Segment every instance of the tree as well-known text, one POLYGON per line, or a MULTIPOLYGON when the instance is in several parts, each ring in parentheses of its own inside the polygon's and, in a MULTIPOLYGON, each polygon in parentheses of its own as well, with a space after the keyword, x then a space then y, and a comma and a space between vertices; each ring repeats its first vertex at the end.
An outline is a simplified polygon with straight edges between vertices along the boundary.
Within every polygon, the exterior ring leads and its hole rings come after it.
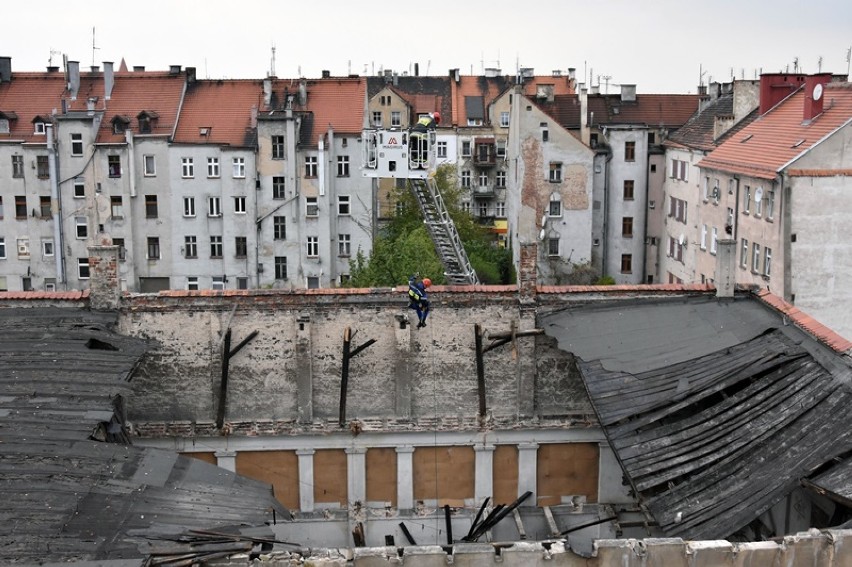
MULTIPOLYGON (((383 227, 374 242, 372 252, 367 259, 360 249, 350 264, 350 285, 358 287, 396 286, 405 283, 410 275, 417 273, 430 278, 435 283, 445 283, 444 270, 424 223, 416 199, 406 186, 395 189, 395 198, 400 204, 399 213, 383 227)), ((510 251, 497 247, 492 233, 477 223, 471 215, 461 209, 461 191, 455 182, 455 168, 445 164, 437 169, 435 179, 449 213, 455 225, 473 268, 482 283, 513 283, 514 275, 510 251)))

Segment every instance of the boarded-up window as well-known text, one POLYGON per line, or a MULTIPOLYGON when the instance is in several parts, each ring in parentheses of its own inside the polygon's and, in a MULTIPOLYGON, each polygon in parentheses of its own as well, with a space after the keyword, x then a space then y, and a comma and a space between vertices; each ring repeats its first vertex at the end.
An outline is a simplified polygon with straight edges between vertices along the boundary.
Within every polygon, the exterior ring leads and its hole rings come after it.
POLYGON ((297 510, 300 504, 299 495, 298 457, 294 451, 239 451, 236 457, 236 473, 273 485, 275 498, 288 509, 297 510))
POLYGON ((391 506, 397 506, 397 459, 396 450, 392 448, 373 448, 366 451, 366 494, 368 502, 390 502, 391 506))
POLYGON ((542 506, 560 504, 563 496, 585 495, 587 502, 597 502, 598 493, 599 459, 599 446, 595 443, 569 443, 567 444, 543 444, 539 446, 537 454, 537 505, 542 506))
POLYGON ((518 450, 516 445, 497 445, 493 455, 493 498, 492 505, 496 505, 501 504, 508 505, 518 498, 518 450))
POLYGON ((338 503, 341 508, 346 508, 348 504, 347 456, 344 450, 317 450, 313 456, 314 488, 314 497, 315 505, 330 503, 338 503))
POLYGON ((437 505, 464 506, 464 499, 472 499, 474 495, 475 465, 475 455, 473 447, 418 447, 413 454, 414 497, 415 501, 428 500, 437 500, 437 505))
POLYGON ((183 455, 203 461, 214 465, 218 465, 218 460, 214 452, 194 452, 190 453, 182 453, 183 455))

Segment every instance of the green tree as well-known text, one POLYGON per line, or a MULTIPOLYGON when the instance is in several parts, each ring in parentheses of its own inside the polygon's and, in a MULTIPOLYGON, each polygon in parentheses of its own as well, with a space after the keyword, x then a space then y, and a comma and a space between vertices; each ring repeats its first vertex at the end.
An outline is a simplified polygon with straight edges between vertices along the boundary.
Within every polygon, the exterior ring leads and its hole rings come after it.
MULTIPOLYGON (((372 252, 368 258, 359 250, 355 258, 350 262, 351 286, 358 287, 396 286, 406 283, 410 275, 417 273, 430 278, 435 283, 445 283, 444 270, 424 223, 417 201, 407 186, 395 188, 395 198, 400 205, 399 213, 383 227, 374 242, 372 252)), ((515 282, 510 250, 497 247, 492 233, 478 224, 472 216, 461 209, 461 190, 455 182, 455 169, 450 165, 438 167, 435 178, 445 204, 458 232, 469 259, 481 282, 490 284, 515 282)))

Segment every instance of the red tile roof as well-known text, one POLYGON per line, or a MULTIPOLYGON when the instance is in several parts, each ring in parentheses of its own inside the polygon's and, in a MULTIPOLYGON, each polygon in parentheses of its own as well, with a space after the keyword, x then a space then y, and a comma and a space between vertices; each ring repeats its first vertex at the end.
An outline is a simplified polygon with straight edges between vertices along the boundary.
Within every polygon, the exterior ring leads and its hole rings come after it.
POLYGON ((593 127, 601 125, 645 125, 652 127, 678 128, 686 123, 698 109, 700 96, 696 95, 670 94, 637 94, 634 101, 621 101, 621 95, 588 95, 588 110, 590 114, 590 123, 593 127), (591 113, 594 113, 594 121, 591 120, 591 113))
MULTIPOLYGON (((474 96, 482 97, 485 109, 501 95, 514 86, 518 82, 514 76, 498 76, 492 77, 468 75, 460 76, 458 83, 451 80, 452 92, 452 123, 459 126, 467 126, 465 97, 474 96)), ((523 84, 523 93, 529 97, 535 97, 538 87, 544 85, 553 85, 553 96, 574 94, 574 88, 571 80, 566 76, 534 76, 526 79, 523 84)))
POLYGON ((829 83, 824 86, 824 111, 808 123, 803 123, 803 111, 805 100, 804 88, 800 89, 723 143, 699 163, 699 167, 713 169, 765 179, 774 179, 778 171, 792 160, 806 153, 825 137, 852 119, 852 83, 829 83))
POLYGON ((0 112, 8 114, 13 113, 17 117, 10 121, 10 132, 6 134, 0 133, 0 142, 10 140, 45 143, 45 135, 34 135, 33 119, 37 116, 49 116, 54 110, 61 111, 60 100, 65 88, 65 82, 63 73, 41 73, 15 72, 11 82, 0 83, 0 112))
MULTIPOLYGON (((366 105, 367 80, 363 77, 335 78, 307 80, 307 104, 303 106, 294 103, 293 108, 294 112, 310 112, 313 117, 311 123, 310 144, 315 147, 331 126, 335 133, 359 134, 363 131, 366 105)), ((299 80, 279 79, 273 83, 273 89, 279 93, 287 91, 297 95, 299 80)))
POLYGON ((202 80, 188 85, 174 138, 175 143, 212 144, 227 145, 235 147, 252 147, 255 143, 256 137, 252 129, 252 115, 263 101, 263 82, 256 80, 202 80), (201 128, 207 129, 206 135, 201 134, 201 128))
POLYGON ((766 290, 756 291, 756 295, 764 302, 788 317, 798 326, 812 335, 822 342, 838 352, 846 352, 852 350, 852 342, 844 338, 835 332, 823 325, 794 306, 786 302, 782 299, 766 290))

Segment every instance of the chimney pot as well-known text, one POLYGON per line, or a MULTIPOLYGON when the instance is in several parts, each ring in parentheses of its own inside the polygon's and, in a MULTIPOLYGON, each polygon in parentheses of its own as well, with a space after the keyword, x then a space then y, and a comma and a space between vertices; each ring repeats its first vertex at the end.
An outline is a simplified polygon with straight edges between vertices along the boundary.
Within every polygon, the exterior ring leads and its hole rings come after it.
POLYGON ((133 66, 133 71, 136 72, 144 72, 145 70, 145 66, 133 66))
POLYGON ((331 77, 331 75, 330 70, 322 70, 322 78, 327 79, 331 77))

